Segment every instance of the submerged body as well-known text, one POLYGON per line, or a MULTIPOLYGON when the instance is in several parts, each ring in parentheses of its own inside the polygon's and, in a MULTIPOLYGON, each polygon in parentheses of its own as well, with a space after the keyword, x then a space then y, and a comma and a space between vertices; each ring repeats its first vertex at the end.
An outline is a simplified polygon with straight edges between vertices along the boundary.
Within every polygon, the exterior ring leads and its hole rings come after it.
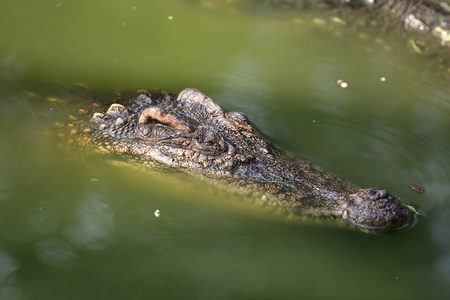
POLYGON ((218 104, 198 90, 192 89, 185 89, 176 97, 163 93, 162 97, 152 98, 149 93, 143 92, 126 107, 121 104, 112 104, 106 112, 95 112, 89 122, 79 121, 78 128, 71 133, 83 136, 85 142, 93 143, 108 152, 128 154, 139 158, 143 164, 161 168, 177 168, 189 173, 194 173, 208 180, 228 188, 268 198, 294 214, 333 217, 342 219, 361 229, 372 230, 383 230, 403 227, 410 220, 411 214, 405 204, 384 189, 380 188, 361 189, 309 162, 295 157, 274 145, 254 130, 245 114, 238 112, 224 112, 218 104))

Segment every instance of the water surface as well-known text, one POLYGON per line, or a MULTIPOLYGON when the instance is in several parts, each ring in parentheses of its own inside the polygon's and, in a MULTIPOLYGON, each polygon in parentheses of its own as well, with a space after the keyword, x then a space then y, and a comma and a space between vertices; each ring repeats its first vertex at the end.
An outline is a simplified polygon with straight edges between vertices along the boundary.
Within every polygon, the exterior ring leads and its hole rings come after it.
POLYGON ((256 9, 211 5, 212 1, 100 1, 54 2, 45 0, 0 4, 0 94, 0 299, 99 299, 148 298, 243 299, 356 298, 441 299, 450 292, 450 222, 450 172, 450 112, 448 76, 449 65, 438 57, 423 57, 408 50, 403 33, 395 31, 382 32, 377 26, 348 26, 331 21, 330 12, 256 9), (383 186, 424 214, 408 229, 385 236, 368 235, 335 226, 288 220, 242 198, 179 174, 156 173, 125 166, 91 155, 58 147, 65 141, 51 138, 59 129, 54 123, 68 122, 67 115, 73 108, 47 98, 68 99, 78 83, 90 86, 95 93, 114 96, 116 89, 158 88, 176 93, 187 87, 195 87, 205 92, 227 110, 244 111, 263 134, 277 144, 365 187, 383 186), (409 189, 410 184, 424 186, 425 193, 419 194, 409 189), (348 82, 349 88, 342 89, 336 83, 340 78, 348 82))

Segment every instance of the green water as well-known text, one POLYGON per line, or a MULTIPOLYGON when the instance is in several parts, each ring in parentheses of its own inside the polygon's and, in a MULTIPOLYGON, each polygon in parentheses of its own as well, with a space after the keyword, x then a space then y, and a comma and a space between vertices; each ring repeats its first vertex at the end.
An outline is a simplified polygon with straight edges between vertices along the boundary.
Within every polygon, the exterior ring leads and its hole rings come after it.
POLYGON ((383 33, 374 26, 346 26, 331 22, 329 13, 317 11, 296 12, 217 6, 211 1, 29 1, 0 4, 0 268, 0 299, 359 299, 442 299, 450 293, 450 110, 448 76, 449 66, 437 57, 424 57, 410 52, 401 33, 394 31, 383 33), (48 101, 47 97, 70 98, 70 86, 78 83, 87 84, 100 93, 113 95, 117 88, 161 88, 175 93, 189 86, 201 89, 226 109, 245 112, 262 133, 277 144, 365 187, 383 186, 424 213, 411 228, 386 236, 368 235, 334 226, 285 220, 232 194, 218 190, 178 174, 150 173, 59 148, 49 136, 57 132, 53 123, 65 121, 69 107, 48 101), (419 194, 409 189, 411 183, 425 187, 425 193, 419 194), (343 90, 335 82, 341 78, 350 86, 343 90))

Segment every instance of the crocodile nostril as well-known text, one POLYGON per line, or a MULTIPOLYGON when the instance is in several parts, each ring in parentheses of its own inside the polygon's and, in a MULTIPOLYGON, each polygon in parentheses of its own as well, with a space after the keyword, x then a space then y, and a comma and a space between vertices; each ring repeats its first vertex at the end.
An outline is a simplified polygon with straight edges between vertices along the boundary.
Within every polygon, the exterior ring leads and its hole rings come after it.
POLYGON ((377 195, 377 189, 373 188, 374 189, 370 189, 368 192, 369 196, 374 197, 377 195))
POLYGON ((368 196, 371 198, 373 198, 373 200, 384 199, 388 198, 390 195, 390 194, 387 190, 380 188, 371 188, 368 192, 368 196))
POLYGON ((389 198, 387 197, 391 194, 386 190, 384 189, 380 189, 380 191, 379 189, 377 195, 379 199, 384 199, 389 198))

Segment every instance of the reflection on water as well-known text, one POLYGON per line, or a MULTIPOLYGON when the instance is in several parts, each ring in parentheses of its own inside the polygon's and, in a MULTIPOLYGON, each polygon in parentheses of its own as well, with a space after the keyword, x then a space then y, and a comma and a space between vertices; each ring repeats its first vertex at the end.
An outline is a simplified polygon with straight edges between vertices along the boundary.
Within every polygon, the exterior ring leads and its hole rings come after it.
POLYGON ((71 243, 76 247, 88 250, 103 250, 110 242, 114 224, 114 217, 109 206, 101 201, 99 196, 91 195, 80 203, 79 207, 75 208, 74 215, 74 224, 64 230, 64 234, 71 243))
MULTIPOLYGON (((436 278, 437 276, 436 280, 443 285, 446 289, 447 293, 450 292, 450 286, 449 288, 450 282, 449 276, 450 272, 450 255, 448 255, 439 258, 435 266, 436 278)), ((450 251, 449 247, 448 249, 447 247, 447 251, 450 251)))
MULTIPOLYGON (((450 230, 450 210, 447 204, 444 209, 439 213, 435 217, 434 215, 435 219, 432 223, 430 227, 430 234, 433 238, 435 243, 442 249, 442 256, 437 257, 434 267, 435 276, 437 281, 441 283, 445 286, 448 293, 450 292, 450 239, 448 238, 450 230)), ((447 183, 447 192, 446 200, 448 204, 450 192, 450 188, 447 183)))
POLYGON ((70 214, 65 216, 65 220, 63 222, 58 212, 51 206, 40 207, 38 211, 34 214, 30 214, 28 218, 31 229, 44 238, 35 243, 36 256, 45 264, 55 267, 69 269, 73 267, 78 257, 77 252, 81 250, 84 251, 100 251, 105 249, 111 242, 113 236, 114 224, 114 216, 109 206, 101 201, 102 196, 86 193, 71 211, 70 214), (45 237, 55 235, 59 237, 51 238, 45 237), (57 230, 62 233, 62 237, 58 234, 57 230))
POLYGON ((11 49, 3 55, 0 60, 0 79, 9 82, 13 82, 23 76, 25 72, 26 66, 25 62, 24 62, 22 57, 20 57, 18 53, 11 49))
POLYGON ((245 112, 249 112, 248 117, 256 126, 269 136, 281 137, 286 135, 286 131, 280 128, 285 128, 281 121, 268 123, 268 119, 274 120, 275 119, 282 120, 276 116, 279 116, 279 109, 276 104, 271 101, 274 96, 274 88, 267 84, 262 76, 264 72, 261 68, 261 63, 254 58, 245 56, 233 59, 235 60, 226 71, 219 74, 222 84, 220 93, 216 93, 210 96, 221 100, 221 105, 225 107, 229 107, 236 111, 245 112), (255 103, 254 99, 258 99, 255 103))
POLYGON ((9 299, 13 300, 20 299, 21 293, 20 288, 15 286, 16 283, 13 277, 14 273, 20 266, 13 257, 8 254, 8 253, 4 251, 0 251, 0 299, 9 299))
POLYGON ((41 235, 54 234, 58 228, 61 221, 57 210, 49 200, 45 205, 41 206, 36 210, 29 213, 28 220, 30 227, 36 234, 41 235))
POLYGON ((65 242, 61 240, 55 239, 43 239, 35 244, 36 254, 38 258, 42 263, 53 267, 60 268, 64 268, 69 269, 74 267, 75 261, 77 258, 75 251, 72 246, 65 242))

